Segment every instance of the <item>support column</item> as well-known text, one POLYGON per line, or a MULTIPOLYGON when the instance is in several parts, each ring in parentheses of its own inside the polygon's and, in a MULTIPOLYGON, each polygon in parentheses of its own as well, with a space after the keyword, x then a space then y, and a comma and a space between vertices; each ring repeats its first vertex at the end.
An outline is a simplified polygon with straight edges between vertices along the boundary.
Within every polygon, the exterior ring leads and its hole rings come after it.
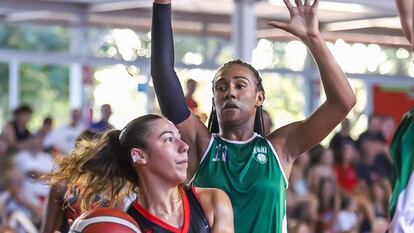
POLYGON ((234 57, 242 60, 247 62, 251 62, 252 58, 252 52, 256 45, 256 18, 253 7, 254 5, 254 0, 234 0, 235 7, 232 19, 232 38, 234 50, 234 57))
POLYGON ((16 60, 10 60, 9 63, 9 109, 11 110, 15 109, 18 105, 20 101, 20 81, 19 66, 19 62, 16 60))
POLYGON ((86 37, 86 26, 85 28, 86 18, 82 17, 77 24, 71 29, 72 37, 70 48, 72 54, 79 56, 79 60, 75 63, 70 64, 70 79, 69 84, 70 88, 69 90, 70 108, 80 108, 83 106, 85 99, 83 81, 83 64, 85 61, 86 56, 88 52, 88 43, 86 37))

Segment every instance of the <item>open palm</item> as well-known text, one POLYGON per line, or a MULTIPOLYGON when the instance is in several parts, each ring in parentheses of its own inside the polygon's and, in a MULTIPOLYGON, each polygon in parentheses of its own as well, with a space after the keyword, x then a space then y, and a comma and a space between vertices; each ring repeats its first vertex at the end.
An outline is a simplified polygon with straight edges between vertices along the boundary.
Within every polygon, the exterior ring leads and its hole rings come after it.
POLYGON ((302 39, 313 37, 319 35, 318 18, 318 6, 319 0, 315 0, 311 6, 310 4, 310 0, 305 0, 305 3, 303 5, 302 0, 295 0, 296 4, 295 8, 288 0, 284 0, 285 4, 289 11, 290 15, 290 21, 286 23, 282 22, 274 21, 270 21, 269 25, 286 31, 302 39))

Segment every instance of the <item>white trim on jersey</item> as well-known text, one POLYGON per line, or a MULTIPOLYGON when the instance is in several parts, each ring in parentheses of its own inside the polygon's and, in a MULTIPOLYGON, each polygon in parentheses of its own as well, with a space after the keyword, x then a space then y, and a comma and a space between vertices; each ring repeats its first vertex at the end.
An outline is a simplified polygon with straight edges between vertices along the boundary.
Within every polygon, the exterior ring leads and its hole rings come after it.
POLYGON ((141 233, 141 232, 135 225, 128 221, 120 218, 119 217, 105 216, 96 216, 98 217, 94 217, 87 219, 80 219, 78 218, 72 225, 69 231, 69 233, 81 233, 84 229, 85 228, 95 223, 103 223, 101 222, 110 223, 118 223, 118 224, 126 226, 130 228, 137 233, 141 233))
POLYGON ((390 231, 393 233, 403 233, 414 232, 414 175, 414 171, 410 176, 409 181, 407 185, 405 190, 401 192, 398 198, 397 206, 392 220, 390 226, 390 231))
POLYGON ((279 167, 284 178, 286 183, 286 190, 288 187, 289 183, 287 177, 288 176, 286 176, 281 163, 279 159, 279 157, 271 142, 266 138, 265 139, 275 156, 277 160, 279 167))
MULTIPOLYGON (((217 135, 217 137, 221 138, 224 141, 235 144, 245 144, 250 142, 255 139, 258 135, 257 133, 254 133, 252 137, 244 141, 238 141, 226 139, 217 135)), ((215 134, 214 135, 215 137, 215 134)))

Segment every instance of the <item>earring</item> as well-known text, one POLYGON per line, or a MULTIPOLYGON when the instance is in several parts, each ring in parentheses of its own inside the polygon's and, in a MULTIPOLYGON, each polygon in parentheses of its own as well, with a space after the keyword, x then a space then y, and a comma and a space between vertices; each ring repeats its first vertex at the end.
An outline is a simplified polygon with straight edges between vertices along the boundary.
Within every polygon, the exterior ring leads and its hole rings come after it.
POLYGON ((135 163, 140 159, 138 155, 134 154, 136 155, 132 155, 132 161, 135 163))

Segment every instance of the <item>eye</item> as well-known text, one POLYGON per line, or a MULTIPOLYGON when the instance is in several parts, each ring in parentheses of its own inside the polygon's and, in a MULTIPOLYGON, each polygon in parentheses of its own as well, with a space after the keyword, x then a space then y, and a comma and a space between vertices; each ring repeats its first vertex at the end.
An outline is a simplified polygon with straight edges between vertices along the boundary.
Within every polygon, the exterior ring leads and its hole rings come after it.
POLYGON ((219 84, 215 86, 215 90, 218 91, 225 91, 226 90, 226 86, 222 84, 219 84))
POLYGON ((173 142, 174 138, 173 140, 173 137, 169 137, 164 140, 166 142, 173 142))
POLYGON ((247 85, 243 83, 238 83, 237 85, 236 83, 236 88, 239 89, 245 88, 247 85))

